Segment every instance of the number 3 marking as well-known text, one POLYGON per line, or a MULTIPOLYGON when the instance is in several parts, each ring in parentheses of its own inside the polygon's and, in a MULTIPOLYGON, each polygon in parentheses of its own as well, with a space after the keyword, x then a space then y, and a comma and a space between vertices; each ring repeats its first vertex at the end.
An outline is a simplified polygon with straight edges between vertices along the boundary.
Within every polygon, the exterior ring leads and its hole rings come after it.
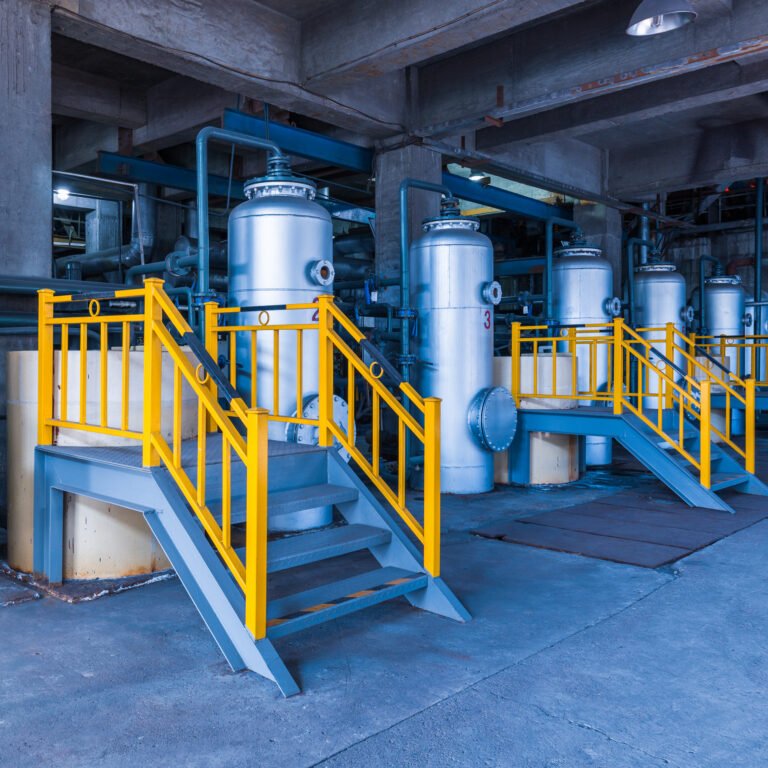
POLYGON ((491 314, 490 310, 485 310, 483 315, 484 319, 483 326, 486 330, 491 328, 491 314))

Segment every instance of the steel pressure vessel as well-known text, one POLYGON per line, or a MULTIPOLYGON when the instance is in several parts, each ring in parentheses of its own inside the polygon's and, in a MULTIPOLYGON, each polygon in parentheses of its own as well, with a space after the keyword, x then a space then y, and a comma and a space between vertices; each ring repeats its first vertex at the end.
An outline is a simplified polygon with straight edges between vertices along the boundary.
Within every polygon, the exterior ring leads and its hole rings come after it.
MULTIPOLYGON (((660 354, 666 356, 665 330, 667 323, 672 323, 681 333, 685 333, 687 310, 685 278, 676 270, 675 264, 661 262, 643 265, 635 269, 635 323, 642 337, 655 342, 654 346, 660 354)), ((645 392, 654 393, 659 392, 659 381, 657 375, 649 374, 645 392)), ((673 361, 679 370, 674 373, 676 380, 684 374, 683 359, 681 353, 676 353, 673 361)), ((644 398, 643 407, 647 409, 656 409, 658 405, 656 398, 644 398)), ((663 366, 663 360, 658 356, 651 354, 651 360, 656 365, 663 366)))
MULTIPOLYGON (((228 226, 229 260, 229 301, 231 306, 270 307, 294 303, 313 303, 320 294, 331 293, 334 275, 332 222, 329 213, 315 201, 315 185, 308 181, 292 175, 287 167, 277 165, 264 177, 247 182, 244 187, 247 200, 235 208, 230 217, 228 226)), ((257 405, 286 416, 293 416, 297 405, 297 332, 280 332, 278 353, 279 369, 278 403, 274 397, 274 336, 271 331, 257 332, 257 371, 252 370, 251 333, 238 333, 237 345, 238 387, 250 404, 251 377, 256 376, 257 405)), ((318 393, 318 341, 316 331, 303 331, 302 336, 302 393, 305 400, 318 393)), ((238 322, 245 325, 310 323, 317 319, 312 311, 255 310, 238 315, 238 322)), ((272 422, 270 426, 270 439, 285 439, 286 425, 272 422)))
MULTIPOLYGON (((613 269, 609 261, 603 257, 601 249, 576 245, 556 250, 553 268, 553 303, 554 319, 562 325, 610 324, 617 310, 613 298, 613 269)), ((593 355, 589 344, 577 345, 577 383, 580 391, 588 391, 594 386, 598 391, 604 390, 608 382, 609 344, 595 344, 593 355)), ((586 439, 586 465, 591 466, 601 466, 610 464, 612 459, 612 447, 610 438, 589 435, 586 439)), ((607 334, 610 330, 596 330, 590 335, 607 334)), ((583 405, 589 405, 592 401, 585 401, 583 405)))
POLYGON ((514 402, 506 389, 493 387, 494 306, 501 300, 501 288, 493 279, 493 248, 490 240, 478 231, 478 221, 460 216, 458 209, 445 205, 442 217, 424 221, 424 234, 412 243, 410 251, 412 298, 418 313, 416 346, 415 386, 422 395, 441 398, 441 487, 444 492, 462 494, 487 492, 493 489, 494 475, 493 450, 505 450, 511 442, 516 422, 514 402))
POLYGON ((707 329, 708 334, 714 336, 741 336, 744 332, 745 305, 746 297, 741 282, 741 278, 736 275, 709 276, 705 281, 705 290, 704 299, 707 329))

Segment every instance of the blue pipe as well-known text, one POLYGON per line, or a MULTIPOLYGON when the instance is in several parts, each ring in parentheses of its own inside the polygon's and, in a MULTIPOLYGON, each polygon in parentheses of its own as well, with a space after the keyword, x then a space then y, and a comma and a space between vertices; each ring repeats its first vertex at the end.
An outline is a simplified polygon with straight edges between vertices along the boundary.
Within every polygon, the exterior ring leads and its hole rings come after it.
POLYGON ((267 150, 272 157, 281 159, 287 163, 287 158, 274 142, 228 130, 209 126, 202 129, 198 134, 196 140, 197 199, 198 223, 198 271, 196 299, 203 301, 210 297, 209 268, 208 189, 208 140, 217 140, 251 148, 267 150))
POLYGON ((408 209, 408 189, 418 189, 443 194, 446 198, 453 199, 453 193, 445 186, 410 178, 406 178, 401 182, 399 190, 400 208, 400 307, 402 311, 401 324, 401 374, 404 381, 409 381, 409 367, 408 358, 410 351, 410 323, 407 314, 409 308, 410 296, 409 222, 408 209))

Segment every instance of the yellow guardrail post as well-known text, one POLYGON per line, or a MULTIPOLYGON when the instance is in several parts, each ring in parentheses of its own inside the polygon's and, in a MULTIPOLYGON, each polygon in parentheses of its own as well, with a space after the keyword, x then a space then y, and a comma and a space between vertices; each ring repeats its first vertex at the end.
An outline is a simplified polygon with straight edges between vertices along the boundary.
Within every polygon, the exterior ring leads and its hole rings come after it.
POLYGON ((512 368, 511 375, 511 393, 515 400, 516 405, 520 407, 520 379, 521 351, 521 323, 517 322, 513 322, 511 326, 511 343, 510 347, 511 355, 511 364, 512 368))
POLYGON ((700 382, 700 392, 701 396, 700 405, 700 478, 701 485, 707 489, 711 487, 711 382, 708 378, 700 382))
POLYGON ((318 413, 319 427, 319 445, 327 447, 333 445, 333 438, 328 425, 333 418, 333 398, 334 348, 330 335, 333 329, 333 315, 331 310, 333 303, 333 295, 322 295, 318 297, 319 306, 318 315, 319 371, 318 413))
POLYGON ((156 278, 149 278, 144 281, 144 387, 143 441, 142 462, 144 466, 159 466, 160 456, 152 444, 152 436, 161 431, 162 363, 162 343, 155 331, 155 324, 161 325, 163 316, 162 306, 157 297, 157 292, 163 289, 164 280, 156 278))
POLYGON ((671 409, 673 404, 673 383, 675 379, 674 370, 671 366, 675 356, 675 328, 674 323, 667 323, 665 331, 665 356, 669 362, 665 363, 664 369, 666 373, 664 388, 664 408, 671 409))
MULTIPOLYGON (((204 340, 206 351, 216 364, 218 364, 218 323, 216 311, 219 306, 218 302, 206 302, 204 305, 204 328, 205 338, 204 340)), ((212 433, 217 431, 215 421, 210 413, 207 413, 206 420, 206 428, 207 432, 212 433)), ((209 377, 208 387, 213 397, 217 398, 216 383, 209 377)))
POLYGON ((245 625, 255 640, 262 639, 266 636, 267 590, 267 547, 268 505, 267 500, 268 478, 268 426, 269 410, 262 408, 247 410, 246 421, 247 450, 246 455, 246 541, 245 564, 245 625))
POLYGON ((435 579, 440 575, 441 525, 440 456, 440 417, 441 399, 427 396, 424 401, 424 433, 425 437, 424 452, 424 567, 435 579))
POLYGON ((745 467, 747 471, 754 474, 756 469, 755 456, 755 430, 756 426, 755 421, 755 403, 756 381, 754 378, 750 378, 745 381, 745 417, 746 421, 745 430, 745 450, 746 454, 745 467))
MULTIPOLYGON (((54 308, 50 301, 54 295, 54 291, 49 289, 38 290, 38 433, 37 442, 41 445, 53 445, 53 429, 48 422, 53 418, 54 336, 54 327, 47 322, 53 318, 54 308)), ((62 326, 62 334, 69 332, 67 326, 62 326)))
POLYGON ((624 327, 622 318, 614 318, 613 324, 613 412, 618 415, 623 412, 623 407, 624 353, 624 327))

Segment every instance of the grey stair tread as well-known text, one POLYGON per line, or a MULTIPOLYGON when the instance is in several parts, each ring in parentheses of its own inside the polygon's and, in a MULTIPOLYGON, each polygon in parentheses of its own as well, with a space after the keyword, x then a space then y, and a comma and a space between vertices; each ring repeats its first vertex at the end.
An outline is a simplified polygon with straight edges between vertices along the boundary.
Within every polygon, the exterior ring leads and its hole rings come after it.
POLYGON ((406 594, 426 587, 428 582, 427 574, 391 567, 385 567, 303 592, 270 601, 267 609, 268 638, 280 637, 309 627, 406 594))
MULTIPOLYGON (((325 483, 290 489, 268 492, 268 513, 270 518, 302 511, 313 508, 338 504, 354 501, 358 499, 358 492, 356 488, 325 483)), ((231 518, 232 524, 239 524, 245 522, 245 496, 234 496, 231 503, 231 518)), ((221 522, 221 500, 208 505, 219 523, 221 522)))
MULTIPOLYGON (((385 544, 391 540, 390 530, 359 524, 351 524, 317 531, 314 531, 269 542, 268 547, 268 572, 276 572, 385 544)), ((245 555, 245 547, 236 551, 242 559, 245 555)))
POLYGON ((736 486, 745 483, 749 480, 749 476, 745 473, 714 473, 711 478, 711 491, 717 491, 736 486))

